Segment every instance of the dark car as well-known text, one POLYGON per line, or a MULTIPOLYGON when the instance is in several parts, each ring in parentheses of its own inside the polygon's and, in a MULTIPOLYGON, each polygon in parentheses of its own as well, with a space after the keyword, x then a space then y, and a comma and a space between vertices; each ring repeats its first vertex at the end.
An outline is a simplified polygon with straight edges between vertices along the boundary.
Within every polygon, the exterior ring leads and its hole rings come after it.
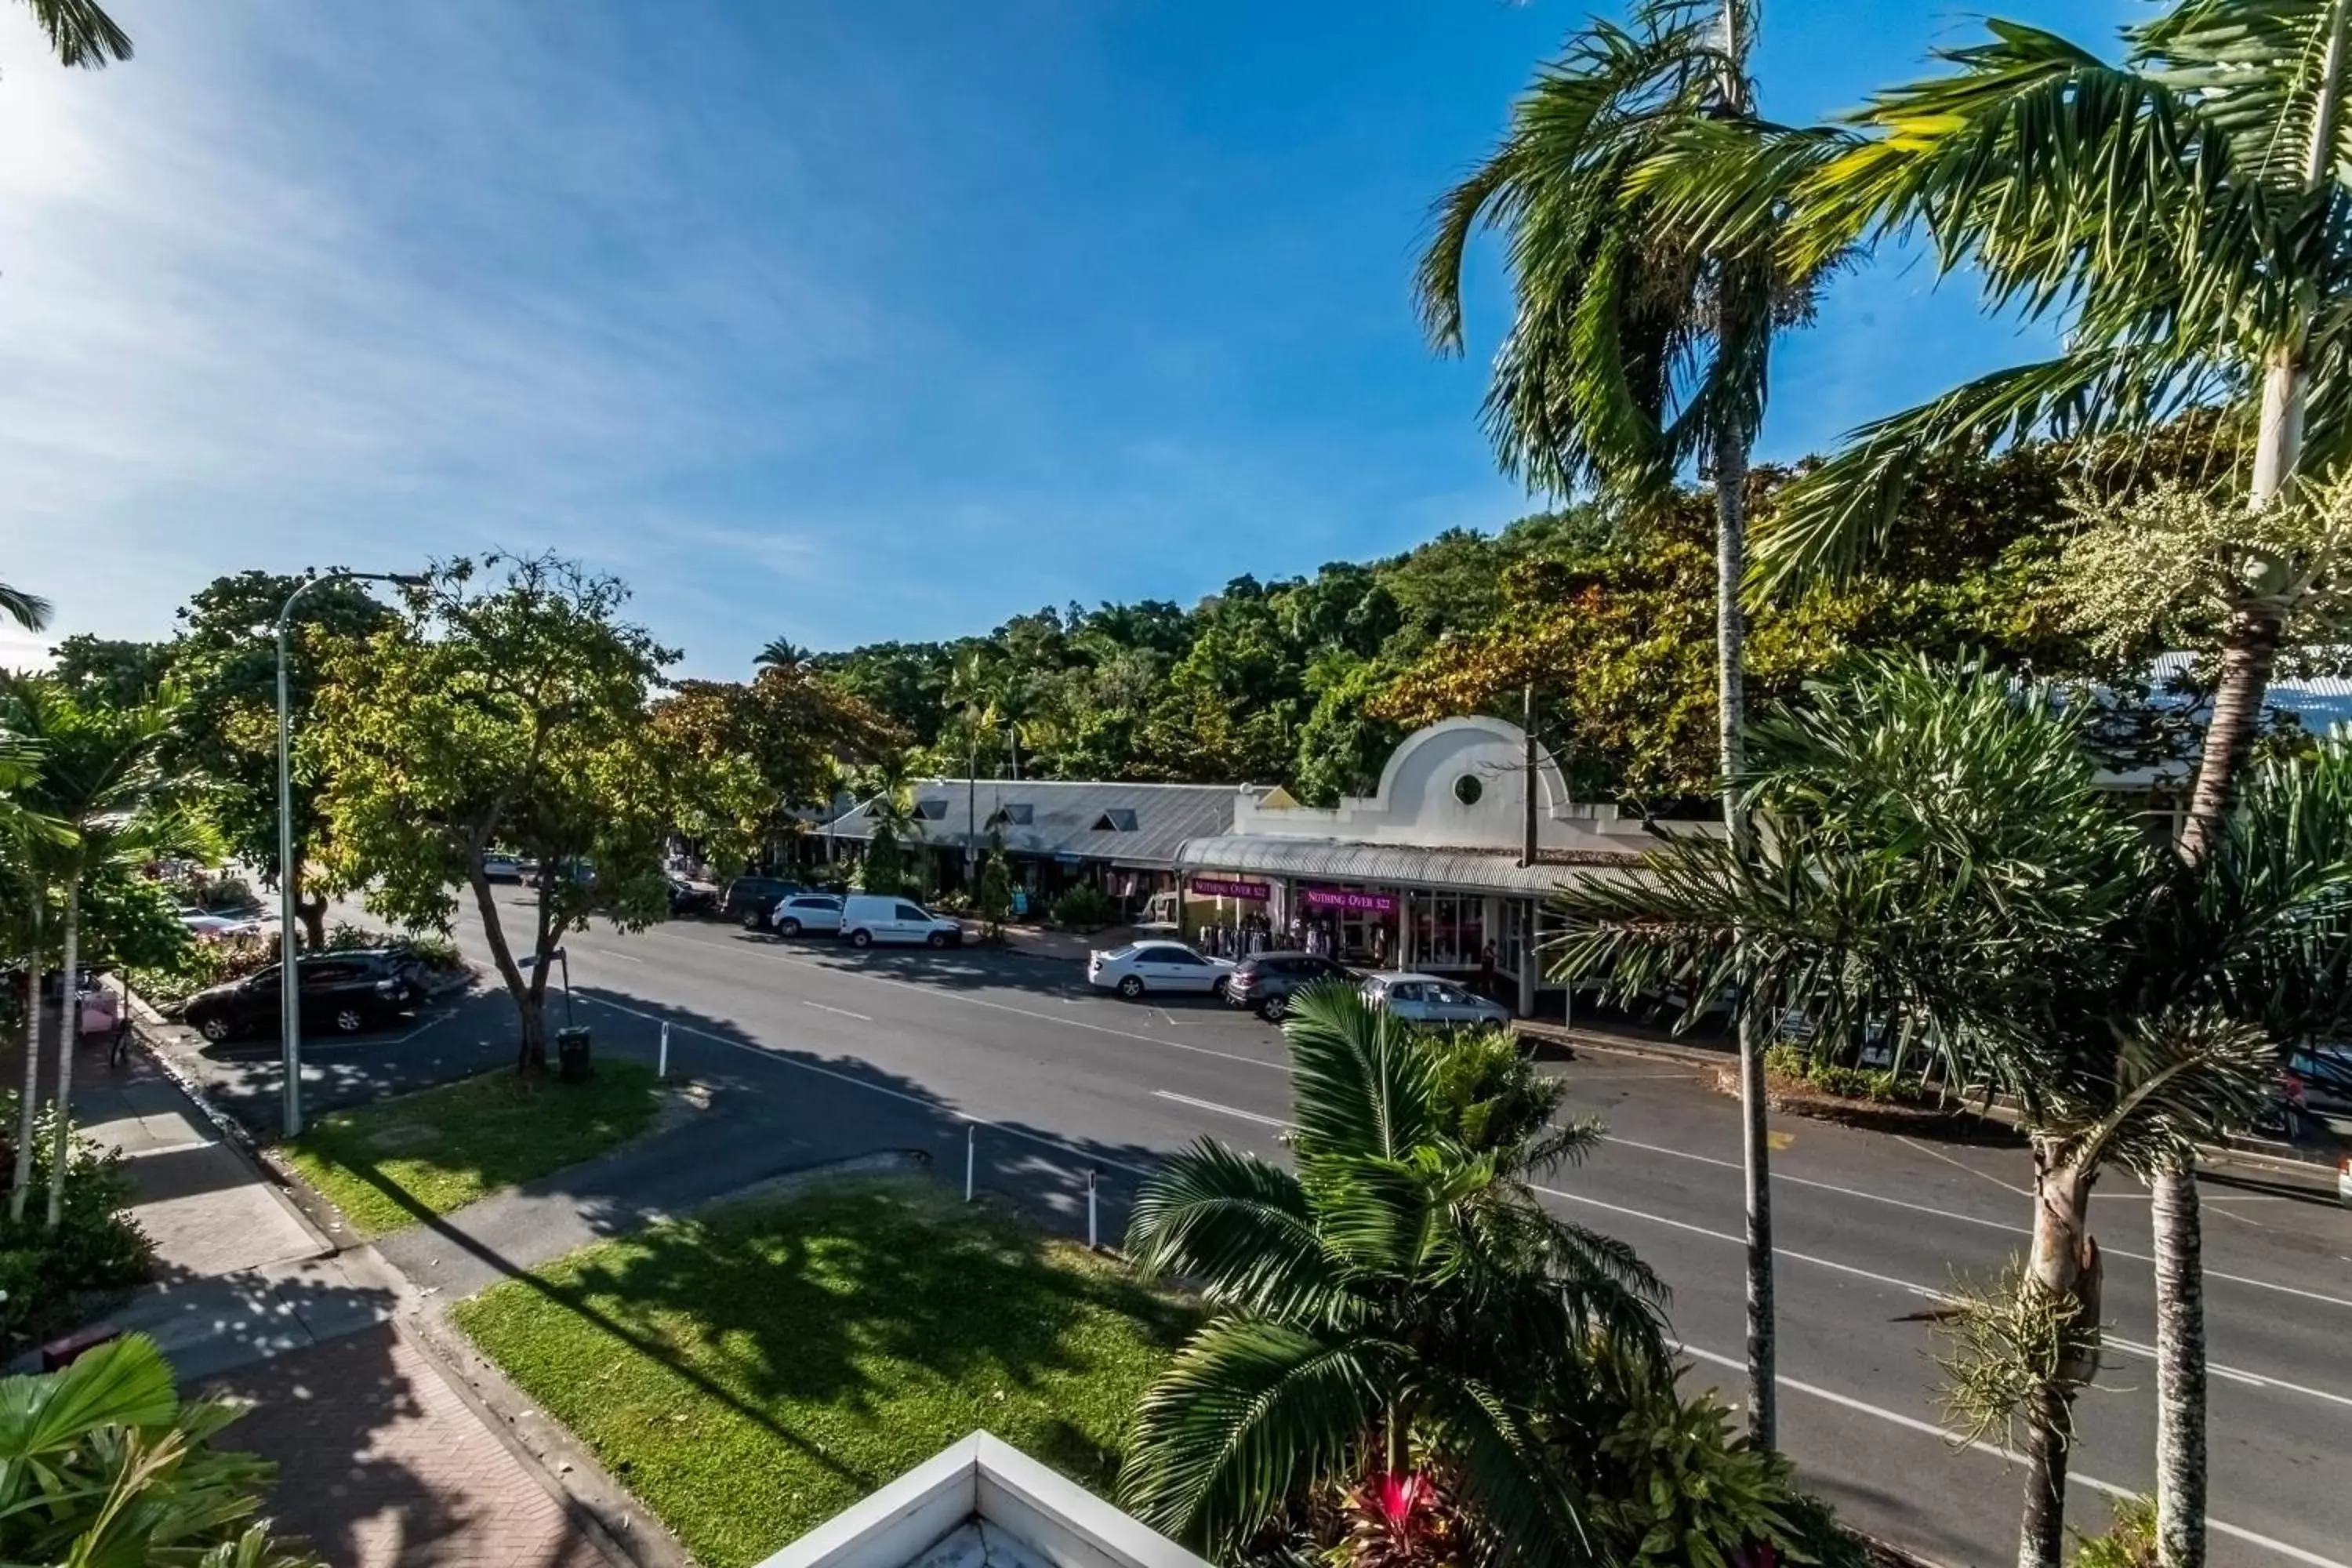
POLYGON ((719 904, 719 891, 706 884, 698 884, 680 878, 673 877, 668 879, 669 911, 672 918, 701 917, 715 913, 719 904))
POLYGON ((791 879, 761 876, 743 876, 736 878, 727 885, 719 911, 721 917, 739 921, 747 930, 765 930, 775 903, 792 895, 815 890, 791 879))
MULTIPOLYGON (((423 965, 411 957, 388 950, 359 950, 303 955, 299 962, 300 1010, 303 1026, 349 1035, 379 1026, 414 1005, 424 994, 423 965)), ((183 1011, 183 1020, 215 1044, 249 1032, 274 1031, 279 1023, 282 994, 280 967, 274 965, 240 980, 205 990, 189 999, 183 1011)))
POLYGON ((1252 1009, 1269 1020, 1279 1019, 1287 1010, 1290 996, 1305 987, 1326 980, 1352 981, 1351 973, 1329 958, 1304 952, 1277 951, 1256 953, 1242 960, 1225 988, 1226 998, 1235 1005, 1252 1009))

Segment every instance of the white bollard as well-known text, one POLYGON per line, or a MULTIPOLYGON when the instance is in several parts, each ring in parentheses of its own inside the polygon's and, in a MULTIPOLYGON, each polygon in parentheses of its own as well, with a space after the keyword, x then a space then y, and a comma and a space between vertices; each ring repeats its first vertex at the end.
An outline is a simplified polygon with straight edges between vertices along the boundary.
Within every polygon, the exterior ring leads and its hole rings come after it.
POLYGON ((669 1051, 671 1025, 666 1021, 661 1025, 659 1039, 657 1078, 665 1083, 668 1078, 667 1061, 669 1051))
POLYGON ((968 1204, 973 1201, 975 1186, 976 1124, 967 1124, 967 1155, 964 1201, 968 1204))
POLYGON ((1087 1173, 1087 1188, 1088 1242, 1089 1249, 1099 1250, 1098 1231, 1098 1217, 1097 1190, 1097 1172, 1090 1167, 1087 1173))

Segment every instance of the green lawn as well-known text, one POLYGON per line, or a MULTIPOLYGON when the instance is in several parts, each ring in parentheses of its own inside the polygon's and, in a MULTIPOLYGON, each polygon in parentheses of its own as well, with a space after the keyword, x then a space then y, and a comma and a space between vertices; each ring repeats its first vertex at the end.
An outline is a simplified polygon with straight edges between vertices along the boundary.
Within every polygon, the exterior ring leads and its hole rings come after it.
POLYGON ((636 1064, 605 1059, 586 1085, 565 1085, 550 1077, 528 1081, 503 1068, 427 1090, 323 1116, 281 1151, 363 1237, 380 1234, 411 1223, 425 1213, 447 1213, 507 1184, 528 1181, 604 1152, 647 1130, 658 1112, 661 1096, 653 1071, 636 1064))
POLYGON ((1123 1430, 1146 1384, 1195 1321, 1189 1305, 1140 1285, 1128 1268, 982 1208, 964 1207, 934 1184, 908 1177, 826 1184, 784 1200, 739 1205, 586 1249, 453 1308, 456 1321, 532 1397, 596 1450, 709 1568, 751 1563, 975 1428, 984 1427, 1100 1492, 1110 1489, 1123 1430))

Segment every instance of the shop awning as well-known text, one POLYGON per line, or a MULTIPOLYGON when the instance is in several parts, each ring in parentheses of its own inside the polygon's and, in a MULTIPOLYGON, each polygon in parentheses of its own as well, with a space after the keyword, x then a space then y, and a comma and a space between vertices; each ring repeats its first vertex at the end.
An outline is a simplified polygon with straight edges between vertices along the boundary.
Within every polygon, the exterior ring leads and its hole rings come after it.
POLYGON ((1588 857, 1574 864, 1546 861, 1525 867, 1507 852, 1256 835, 1221 835, 1190 839, 1179 850, 1178 864, 1189 870, 1241 871, 1300 879, 1538 897, 1582 879, 1633 868, 1635 857, 1588 857))

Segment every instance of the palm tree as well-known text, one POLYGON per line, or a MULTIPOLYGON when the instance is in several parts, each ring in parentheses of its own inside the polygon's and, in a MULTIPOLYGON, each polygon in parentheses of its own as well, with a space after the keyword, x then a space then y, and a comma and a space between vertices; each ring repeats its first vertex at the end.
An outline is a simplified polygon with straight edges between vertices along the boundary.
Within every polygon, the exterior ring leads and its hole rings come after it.
POLYGON ((1340 986, 1302 992, 1286 1024, 1296 1097, 1295 1173, 1204 1139, 1147 1180, 1134 1210, 1127 1244, 1146 1268, 1198 1281, 1215 1310, 1144 1396, 1121 1472, 1122 1495, 1145 1521, 1223 1557, 1319 1488, 1433 1472, 1484 1522, 1509 1560, 1571 1561, 1584 1538, 1576 1489, 1530 1411, 1540 1390, 1587 1382, 1599 1346, 1648 1367, 1664 1366, 1658 1281, 1624 1245, 1560 1220, 1539 1206, 1528 1181, 1589 1151, 1601 1134, 1591 1121, 1556 1121, 1562 1086, 1533 1074, 1507 1048, 1503 1073, 1461 1071, 1461 1058, 1340 986))
MULTIPOLYGON (((2244 497, 2252 510, 2293 503, 2303 481, 2338 475, 2352 447, 2352 193, 2342 174, 2352 140, 2345 111, 2352 0, 2179 0, 2160 16, 2125 30, 2118 62, 2039 28, 2002 21, 1982 44, 1946 53, 1949 73, 1881 93, 1844 130, 1752 137, 1743 156, 1722 136, 1688 149, 1671 181, 1688 195, 1678 215, 1704 231, 1756 236, 1780 217, 1772 200, 1797 182, 1799 221, 1787 226, 1782 265, 1801 266, 1861 237, 1924 232, 1946 270, 1975 267, 1993 303, 2063 325, 2063 353, 1986 376, 1863 429, 1850 448, 1788 492, 1759 550, 1768 578, 1853 561, 1880 542, 1923 455, 1950 442, 2143 430, 2188 405, 2258 404, 2244 497)), ((2203 1552, 2202 1479, 2188 1457, 2203 1450, 2204 1354, 2186 1328, 2202 1318, 2194 1167, 2187 1162, 2158 1176, 2156 1242, 2167 1302, 2159 1310, 2158 1539, 2169 1568, 2193 1566, 2203 1552)), ((2230 790, 2252 741, 2287 616, 2308 584, 2309 563, 2283 557, 2251 562, 2219 649, 2219 679, 2179 848, 2193 863, 2222 833, 2230 790)))
MULTIPOLYGON (((1807 315, 1819 263, 1780 269, 1766 227, 1699 241, 1692 226, 1667 217, 1640 181, 1643 167, 1698 129, 1755 123, 1756 90, 1747 68, 1756 21, 1754 0, 1640 0, 1629 26, 1598 21, 1574 37, 1518 104, 1500 148, 1443 200, 1415 283, 1425 331, 1442 352, 1461 352, 1465 340, 1462 277, 1469 245, 1483 227, 1504 229, 1516 294, 1514 324, 1496 358, 1484 418, 1506 470, 1556 496, 1592 484, 1636 499, 1656 499, 1694 462, 1713 478, 1717 530, 1718 721, 1726 817, 1736 843, 1749 838, 1742 805, 1727 782, 1742 772, 1747 509, 1750 452, 1763 417, 1772 336, 1807 315)), ((1775 1430, 1773 1279, 1761 1039, 1743 1025, 1741 1041, 1748 1257, 1749 1425, 1759 1442, 1769 1447, 1775 1430)))
POLYGON ((777 637, 765 645, 754 658, 754 668, 774 668, 790 673, 801 669, 813 656, 810 649, 796 645, 785 637, 777 637))
POLYGON ((1681 837, 1650 855, 1642 880, 1580 885, 1559 897, 1572 932, 1559 959, 1566 974, 1600 973, 1623 995, 1681 985, 1700 1007, 1748 959, 1754 1007, 1802 1006, 1830 1037, 1898 1017, 1946 1054, 1956 1075, 1990 1082, 2013 1099, 2034 1154, 2032 1246, 2015 1289, 2017 1319, 2044 1325, 2052 1354, 2042 1368, 2000 1381, 2016 1403, 1984 1417, 2021 1417, 2028 1467, 2019 1558, 2021 1568, 2053 1568, 2059 1556, 2074 1397, 2096 1368, 2100 1265, 2088 1205, 2101 1170, 2118 1162, 2148 1175, 2257 1103, 2271 1083, 2275 1047, 2246 1003, 2266 984, 2287 996, 2290 963, 2344 941, 2345 841, 2300 840, 2306 863, 2279 873, 2281 819, 2352 787, 2352 755, 2323 790, 2285 791, 2228 836, 2238 893, 2222 892, 2221 860, 2197 873, 2151 846, 2101 798, 2076 724, 2043 692, 1986 669, 1879 663, 1755 730, 1756 771, 1742 782, 1766 828, 1752 858, 1708 837, 1681 837))
POLYGON ((92 0, 26 0, 37 21, 47 37, 52 50, 63 65, 100 69, 111 61, 130 60, 134 49, 130 37, 92 0))
POLYGON ((41 858, 61 834, 58 825, 23 802, 38 778, 38 747, 13 731, 7 705, 0 705, 0 931, 5 931, 11 952, 21 952, 26 957, 25 1033, 25 1084, 19 1106, 11 1187, 11 1220, 20 1221, 33 1171, 41 1043, 40 978, 45 970, 47 952, 41 930, 48 889, 41 858))
MULTIPOLYGON (((50 1168, 47 1223, 54 1228, 61 1218, 69 1128, 64 1110, 70 1102, 78 1019, 75 1001, 82 886, 89 874, 112 862, 211 847, 207 837, 167 808, 175 785, 158 760, 172 731, 172 698, 125 709, 84 705, 54 679, 37 678, 11 682, 12 725, 40 751, 40 772, 25 796, 25 804, 65 830, 38 859, 46 879, 63 888, 62 971, 65 980, 65 1018, 58 1058, 56 1148, 50 1168)), ((12 1217, 20 1218, 26 1194, 21 1187, 11 1196, 12 1217)))

